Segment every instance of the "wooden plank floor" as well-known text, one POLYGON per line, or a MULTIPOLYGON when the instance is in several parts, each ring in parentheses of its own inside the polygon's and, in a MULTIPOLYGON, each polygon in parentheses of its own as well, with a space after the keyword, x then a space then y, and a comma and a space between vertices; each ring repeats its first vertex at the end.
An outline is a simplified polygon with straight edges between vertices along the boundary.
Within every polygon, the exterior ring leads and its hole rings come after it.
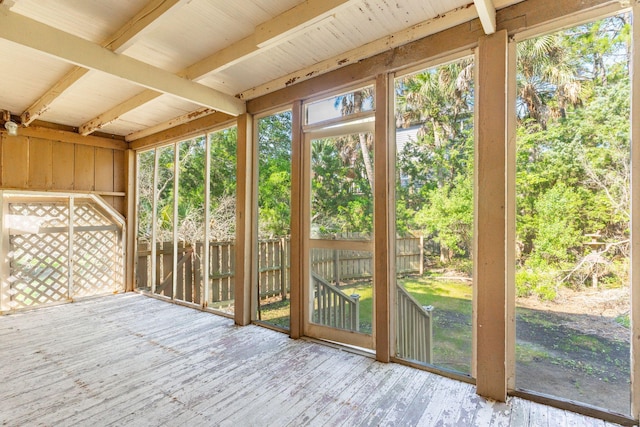
POLYGON ((506 426, 613 426, 602 421, 512 397, 507 404, 489 402, 475 395, 473 386, 398 364, 381 364, 370 358, 309 341, 289 339, 286 335, 257 326, 237 327, 229 319, 130 293, 0 317, 0 424, 10 426, 127 425, 317 426, 356 425, 407 426, 417 425, 506 426))

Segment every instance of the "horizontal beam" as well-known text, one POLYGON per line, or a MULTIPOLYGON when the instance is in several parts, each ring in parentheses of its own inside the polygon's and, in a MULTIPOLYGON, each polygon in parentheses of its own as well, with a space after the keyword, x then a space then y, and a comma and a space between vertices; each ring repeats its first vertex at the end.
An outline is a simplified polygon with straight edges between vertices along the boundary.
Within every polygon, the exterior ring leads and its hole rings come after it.
POLYGON ((349 0, 307 0, 299 5, 279 15, 271 20, 257 26, 255 30, 255 37, 257 46, 265 46, 276 43, 280 40, 287 39, 293 34, 299 33, 334 14, 339 8, 349 4, 349 0))
POLYGON ((19 136, 31 137, 49 140, 103 148, 119 150, 123 151, 129 148, 129 144, 125 141, 96 136, 91 136, 85 137, 73 132, 37 126, 32 126, 24 128, 19 128, 19 136))
POLYGON ((148 136, 132 141, 129 145, 131 149, 136 150, 147 149, 179 138, 184 139, 203 134, 226 125, 232 126, 235 122, 233 117, 221 112, 214 112, 216 113, 206 115, 194 120, 148 136))
POLYGON ((102 46, 118 53, 122 52, 132 45, 142 34, 157 25, 160 17, 166 16, 171 11, 177 10, 177 6, 186 1, 184 0, 152 0, 114 34, 102 44, 102 46))
POLYGON ((245 112, 245 102, 211 88, 188 80, 166 71, 126 56, 114 52, 86 40, 48 26, 12 12, 5 8, 0 8, 0 37, 5 39, 37 50, 70 63, 116 76, 145 87, 191 102, 236 116, 245 112))
MULTIPOLYGON (((190 80, 197 80, 211 73, 221 71, 284 41, 284 36, 289 36, 303 30, 312 24, 324 19, 352 2, 354 0, 307 0, 270 20, 258 25, 252 34, 218 51, 180 71, 177 75, 190 80), (257 45, 263 45, 262 49, 257 45)), ((89 134, 103 127, 116 120, 122 115, 160 96, 156 91, 148 90, 103 113, 80 126, 80 132, 85 135, 89 134)))
POLYGON ((88 69, 76 66, 58 81, 34 103, 25 110, 21 115, 21 123, 26 126, 30 125, 33 121, 37 119, 48 110, 51 104, 63 93, 70 87, 88 73, 88 69))
POLYGON ((283 41, 291 35, 299 32, 337 12, 341 8, 349 5, 354 0, 308 0, 255 27, 254 33, 218 51, 206 58, 192 65, 179 74, 192 80, 196 80, 212 72, 220 71, 269 47, 276 46, 278 42, 283 41))

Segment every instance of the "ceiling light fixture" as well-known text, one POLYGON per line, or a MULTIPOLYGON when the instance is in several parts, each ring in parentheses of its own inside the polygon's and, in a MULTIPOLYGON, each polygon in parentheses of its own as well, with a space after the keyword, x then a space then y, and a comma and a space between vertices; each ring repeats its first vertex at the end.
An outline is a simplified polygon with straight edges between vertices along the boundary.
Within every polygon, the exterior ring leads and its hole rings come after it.
POLYGON ((11 121, 7 121, 4 126, 7 130, 9 136, 17 136, 18 134, 18 126, 15 122, 11 121))
POLYGON ((18 134, 18 124, 12 121, 11 116, 9 111, 4 111, 4 114, 3 114, 5 122, 4 126, 7 131, 8 136, 17 136, 18 134))

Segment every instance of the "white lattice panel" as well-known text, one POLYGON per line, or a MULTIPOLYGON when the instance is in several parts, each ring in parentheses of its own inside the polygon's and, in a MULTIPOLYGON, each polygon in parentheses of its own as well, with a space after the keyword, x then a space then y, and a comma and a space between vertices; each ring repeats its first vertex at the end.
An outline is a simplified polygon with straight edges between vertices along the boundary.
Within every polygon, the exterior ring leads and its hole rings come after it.
MULTIPOLYGON (((68 233, 64 232, 52 233, 20 233, 9 235, 10 251, 8 255, 10 269, 9 286, 10 308, 14 309, 69 300, 68 275, 68 233)), ((14 203, 9 205, 9 212, 13 215, 20 216, 32 222, 35 217, 40 223, 40 228, 44 226, 55 227, 64 226, 68 218, 68 206, 60 203, 14 203)))
POLYGON ((123 282, 120 271, 121 259, 118 248, 116 231, 93 231, 87 232, 74 233, 74 275, 73 290, 74 296, 82 297, 119 291, 123 282))
POLYGON ((102 225, 107 226, 113 224, 103 213, 99 211, 95 204, 83 202, 77 202, 74 207, 74 226, 78 227, 81 226, 97 226, 102 225))
POLYGON ((10 310, 65 301, 75 298, 115 292, 124 290, 123 257, 120 226, 112 221, 104 209, 91 200, 79 199, 74 203, 72 232, 69 231, 70 200, 58 198, 54 201, 24 200, 9 202, 4 216, 9 242, 9 252, 6 257, 10 275, 2 290, 3 307, 8 306, 10 310), (73 240, 70 259, 69 246, 73 240), (71 270, 73 281, 69 280, 71 270))
POLYGON ((13 215, 24 217, 30 220, 36 220, 41 228, 56 227, 64 227, 68 226, 69 216, 69 210, 68 203, 64 202, 26 202, 22 203, 9 203, 9 213, 13 215))

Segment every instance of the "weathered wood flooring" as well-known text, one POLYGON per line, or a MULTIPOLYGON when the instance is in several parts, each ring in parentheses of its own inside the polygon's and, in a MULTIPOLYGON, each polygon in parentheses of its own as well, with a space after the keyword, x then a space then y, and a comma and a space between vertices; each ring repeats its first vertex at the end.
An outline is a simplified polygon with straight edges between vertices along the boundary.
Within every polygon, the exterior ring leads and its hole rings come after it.
POLYGON ((12 426, 39 425, 57 426, 76 425, 169 425, 288 426, 381 425, 392 426, 431 425, 489 426, 612 426, 602 421, 515 398, 504 404, 487 401, 475 395, 473 386, 397 364, 383 364, 366 357, 313 342, 289 339, 286 335, 257 326, 237 327, 229 319, 130 293, 0 317, 0 424, 12 426))

